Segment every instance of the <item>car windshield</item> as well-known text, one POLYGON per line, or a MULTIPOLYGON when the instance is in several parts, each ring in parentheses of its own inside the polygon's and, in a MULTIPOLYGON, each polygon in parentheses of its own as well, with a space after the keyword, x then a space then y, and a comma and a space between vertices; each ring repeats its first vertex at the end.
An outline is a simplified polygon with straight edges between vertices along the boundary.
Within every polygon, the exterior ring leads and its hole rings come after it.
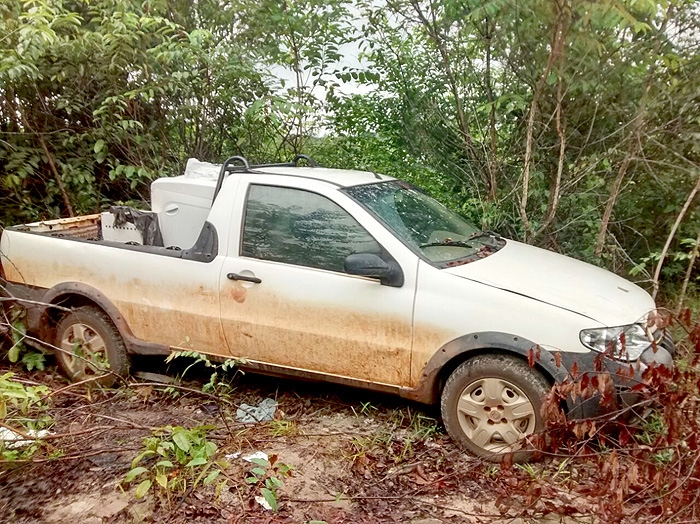
POLYGON ((503 241, 496 235, 481 232, 458 214, 450 210, 417 188, 404 182, 395 180, 373 184, 347 187, 345 192, 366 208, 387 226, 398 237, 414 251, 430 262, 440 266, 447 266, 468 262, 477 258, 482 258, 502 247, 503 241))

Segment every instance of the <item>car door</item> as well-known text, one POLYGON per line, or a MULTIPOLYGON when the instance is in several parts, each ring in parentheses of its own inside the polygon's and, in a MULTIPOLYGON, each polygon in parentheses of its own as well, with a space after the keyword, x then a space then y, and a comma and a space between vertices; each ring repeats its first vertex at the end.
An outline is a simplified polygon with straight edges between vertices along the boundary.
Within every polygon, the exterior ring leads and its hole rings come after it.
MULTIPOLYGON (((405 277, 402 287, 384 286, 377 280, 344 273, 344 258, 351 253, 372 253, 390 256, 382 245, 345 209, 330 197, 310 189, 262 183, 249 183, 244 195, 245 209, 241 229, 232 228, 239 236, 232 239, 221 277, 221 312, 223 329, 231 354, 257 362, 391 385, 408 385, 410 377, 412 310, 415 288, 415 270, 407 264, 402 268, 405 277)), ((350 200, 335 189, 336 199, 350 200)))

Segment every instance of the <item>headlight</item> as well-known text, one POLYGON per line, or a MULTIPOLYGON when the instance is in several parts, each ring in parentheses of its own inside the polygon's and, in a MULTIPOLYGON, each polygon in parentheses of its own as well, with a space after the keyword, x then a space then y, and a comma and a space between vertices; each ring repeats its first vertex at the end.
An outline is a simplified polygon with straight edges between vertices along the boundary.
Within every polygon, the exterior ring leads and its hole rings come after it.
POLYGON ((592 350, 602 353, 606 353, 619 360, 637 360, 646 349, 650 347, 651 342, 644 328, 638 324, 618 327, 585 329, 580 332, 580 339, 583 345, 592 350))

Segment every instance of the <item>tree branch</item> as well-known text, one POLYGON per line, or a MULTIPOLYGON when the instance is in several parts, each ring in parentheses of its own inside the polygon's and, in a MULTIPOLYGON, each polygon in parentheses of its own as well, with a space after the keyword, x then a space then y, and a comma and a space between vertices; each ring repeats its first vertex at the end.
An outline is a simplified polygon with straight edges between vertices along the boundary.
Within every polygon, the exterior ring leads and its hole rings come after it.
POLYGON ((696 183, 688 196, 684 205, 677 217, 667 238, 653 276, 653 291, 652 296, 655 300, 659 287, 659 280, 662 267, 671 245, 679 226, 686 214, 697 194, 700 189, 700 172, 699 174, 696 183))

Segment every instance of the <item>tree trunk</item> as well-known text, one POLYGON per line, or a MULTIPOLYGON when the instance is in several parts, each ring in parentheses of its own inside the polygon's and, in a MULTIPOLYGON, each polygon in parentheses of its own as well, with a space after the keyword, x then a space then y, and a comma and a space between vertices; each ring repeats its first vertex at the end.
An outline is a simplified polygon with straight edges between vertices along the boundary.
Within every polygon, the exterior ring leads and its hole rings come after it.
POLYGON ((74 217, 76 216, 66 187, 62 179, 51 154, 42 135, 37 133, 40 144, 45 154, 60 192, 67 211, 70 217, 74 217))
POLYGON ((35 131, 26 118, 20 106, 18 105, 17 109, 24 127, 30 132, 36 136, 44 153, 62 198, 65 207, 70 217, 76 217, 75 212, 69 195, 66 187, 55 164, 53 157, 50 152, 42 134, 39 132, 35 131))
POLYGON ((681 223, 697 194, 700 189, 700 174, 699 174, 695 185, 688 196, 684 205, 677 217, 668 236, 655 270, 653 277, 653 290, 652 297, 655 298, 658 292, 659 286, 659 280, 662 267, 669 250, 672 242, 681 223))
MULTIPOLYGON (((465 155, 470 159, 480 166, 482 165, 481 159, 475 150, 469 127, 469 122, 464 109, 462 97, 460 96, 458 83, 452 67, 445 43, 438 31, 434 11, 432 13, 432 23, 425 15, 418 0, 411 0, 411 4, 430 38, 435 46, 440 56, 446 79, 455 102, 455 107, 457 122, 464 146, 465 155)), ((482 179, 487 186, 489 185, 489 180, 482 171, 482 179)))
POLYGON ((534 136, 534 125, 538 110, 539 103, 544 87, 553 67, 563 52, 566 38, 566 16, 564 6, 555 1, 557 8, 557 18, 553 30, 550 52, 544 70, 535 87, 528 117, 526 131, 526 144, 522 175, 522 192, 519 207, 519 212, 524 229, 525 241, 532 237, 531 224, 527 212, 527 206, 529 195, 530 174, 534 136))
POLYGON ((699 231, 689 260, 688 265, 678 300, 678 303, 676 311, 676 316, 679 316, 682 310, 683 304, 692 273, 700 250, 700 231, 699 231))
POLYGON ((294 70, 297 100, 296 137, 292 137, 292 147, 294 155, 301 153, 303 146, 304 120, 304 112, 301 108, 303 107, 303 97, 302 93, 303 85, 302 74, 300 62, 300 51, 292 28, 290 28, 291 38, 290 36, 291 49, 293 56, 293 70, 294 70))
MULTIPOLYGON (((600 257, 604 248, 605 239, 614 206, 618 197, 626 174, 632 159, 636 154, 638 145, 638 141, 631 136, 628 139, 628 146, 623 160, 619 168, 611 190, 601 222, 594 252, 597 257, 600 257)), ((642 114, 638 114, 638 118, 641 118, 642 114)))
POLYGON ((491 28, 489 28, 488 34, 484 37, 486 41, 485 79, 487 98, 490 105, 489 122, 490 148, 488 164, 488 172, 489 178, 488 183, 487 202, 494 202, 496 199, 498 180, 497 139, 496 128, 496 116, 491 76, 491 28))
POLYGON ((565 160, 566 144, 566 121, 562 114, 563 94, 563 82, 559 80, 558 85, 556 115, 556 122, 557 134, 559 138, 559 156, 556 174, 550 185, 550 195, 546 214, 541 227, 534 233, 533 238, 538 236, 548 228, 556 215, 561 194, 561 185, 563 174, 565 160))
MULTIPOLYGON (((641 132, 645 123, 646 107, 655 69, 655 62, 651 62, 644 81, 642 96, 637 110, 632 122, 631 130, 626 140, 627 144, 626 152, 617 174, 611 190, 601 222, 594 252, 597 257, 601 257, 605 244, 605 240, 613 210, 624 180, 632 160, 636 156, 641 140, 641 132)), ((654 46, 652 58, 657 56, 663 39, 659 35, 663 34, 673 11, 673 4, 671 3, 668 8, 664 19, 658 31, 654 46)))

